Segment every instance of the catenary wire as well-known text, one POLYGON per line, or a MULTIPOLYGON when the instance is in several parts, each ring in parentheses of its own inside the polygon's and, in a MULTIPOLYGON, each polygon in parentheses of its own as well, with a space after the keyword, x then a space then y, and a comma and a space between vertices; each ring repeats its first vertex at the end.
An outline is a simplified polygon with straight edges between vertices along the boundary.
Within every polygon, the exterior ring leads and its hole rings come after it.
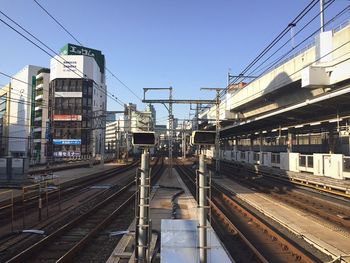
MULTIPOLYGON (((82 46, 84 45, 64 26, 45 8, 37 1, 35 0, 33 0, 42 10, 58 24, 63 30, 73 38, 76 42, 82 46)), ((108 68, 105 65, 105 69, 120 83, 127 89, 137 98, 141 101, 143 100, 130 88, 108 68)))

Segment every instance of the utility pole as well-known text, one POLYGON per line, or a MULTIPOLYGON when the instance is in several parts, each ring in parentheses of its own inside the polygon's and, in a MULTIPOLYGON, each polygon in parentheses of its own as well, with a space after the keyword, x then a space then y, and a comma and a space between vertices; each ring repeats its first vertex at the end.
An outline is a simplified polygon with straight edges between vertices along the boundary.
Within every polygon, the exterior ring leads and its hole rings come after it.
POLYGON ((294 40, 295 35, 294 32, 294 27, 297 25, 294 23, 290 23, 288 26, 290 27, 291 37, 291 45, 294 50, 295 45, 294 40))
POLYGON ((185 126, 185 120, 183 121, 182 130, 182 145, 183 155, 183 159, 186 159, 186 141, 185 126))
POLYGON ((93 111, 91 111, 91 115, 89 131, 90 135, 89 150, 90 154, 89 163, 89 167, 92 168, 93 168, 94 162, 93 154, 94 148, 94 137, 93 130, 94 120, 93 111))
POLYGON ((118 119, 117 123, 116 136, 116 140, 115 144, 116 150, 116 157, 117 161, 119 160, 120 150, 120 132, 119 134, 120 126, 120 120, 118 119))
POLYGON ((169 176, 172 176, 173 160, 173 127, 173 114, 172 91, 172 87, 170 87, 169 90, 169 159, 170 163, 169 172, 169 176))
POLYGON ((216 175, 218 176, 220 172, 220 127, 221 129, 220 122, 220 91, 224 89, 220 88, 201 88, 201 90, 215 90, 216 92, 216 98, 215 102, 216 106, 216 128, 215 145, 215 149, 216 167, 216 175))
POLYGON ((100 132, 100 156, 101 154, 100 159, 100 166, 104 167, 102 166, 104 166, 105 150, 105 142, 103 134, 103 129, 102 131, 102 135, 100 132))
POLYGON ((320 0, 320 29, 321 33, 324 32, 324 0, 320 0))
POLYGON ((104 110, 98 110, 96 111, 92 111, 90 120, 91 124, 89 128, 90 136, 90 142, 89 146, 90 154, 90 158, 89 167, 92 168, 95 160, 96 153, 100 153, 100 163, 103 167, 104 163, 104 152, 105 148, 104 141, 104 135, 105 127, 106 111, 104 110), (94 134, 94 130, 100 130, 100 131, 99 137, 97 133, 96 134, 96 139, 94 134), (94 152, 95 150, 95 155, 93 154, 94 152))

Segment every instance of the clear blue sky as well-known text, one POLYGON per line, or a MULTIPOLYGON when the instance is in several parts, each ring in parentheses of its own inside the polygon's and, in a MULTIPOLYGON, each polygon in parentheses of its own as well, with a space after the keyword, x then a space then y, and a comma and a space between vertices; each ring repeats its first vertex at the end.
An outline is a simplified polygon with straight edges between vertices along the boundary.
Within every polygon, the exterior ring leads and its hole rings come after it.
MULTIPOLYGON (((244 1, 222 0, 175 0, 140 0, 116 1, 68 0, 52 1, 37 0, 46 8, 74 35, 86 46, 101 50, 105 54, 108 67, 141 98, 144 87, 174 87, 174 98, 183 99, 206 99, 213 98, 214 93, 199 91, 200 87, 225 87, 227 71, 231 69, 231 74, 237 74, 310 2, 306 0, 258 0, 244 1)), ((4 12, 40 38, 44 42, 57 51, 68 42, 75 43, 70 37, 31 0, 1 0, 0 10, 4 12)), ((50 58, 40 50, 0 23, 0 71, 13 74, 28 64, 38 65, 48 67, 50 58)), ((140 101, 108 74, 108 90, 123 101, 137 103, 140 110, 144 108, 140 101)), ((349 4, 347 0, 337 0, 327 13, 327 17, 349 4)), ((183 118, 188 116, 188 106, 175 106, 175 117, 183 118)), ((167 114, 163 106, 156 106, 158 116, 164 118, 167 114)), ((120 110, 121 106, 109 100, 108 110, 120 110)), ((5 84, 8 80, 0 76, 0 84, 5 84)), ((161 97, 166 98, 165 92, 161 97)))

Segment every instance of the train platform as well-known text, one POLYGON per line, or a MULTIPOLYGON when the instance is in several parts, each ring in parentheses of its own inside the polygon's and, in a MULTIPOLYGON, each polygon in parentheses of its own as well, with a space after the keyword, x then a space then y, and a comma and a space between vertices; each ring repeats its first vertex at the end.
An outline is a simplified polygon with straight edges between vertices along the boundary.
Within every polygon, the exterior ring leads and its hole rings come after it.
POLYGON ((214 182, 217 183, 229 191, 233 193, 240 199, 244 201, 259 211, 266 216, 277 222, 296 235, 320 250, 334 258, 338 258, 340 256, 350 255, 350 235, 335 227, 325 223, 324 221, 315 219, 315 218, 297 209, 284 204, 261 193, 257 193, 223 176, 222 178, 213 178, 214 182))
MULTIPOLYGON (((172 244, 169 251, 174 249, 178 252, 181 251, 185 253, 176 253, 172 255, 167 253, 166 258, 162 257, 160 262, 198 262, 194 261, 199 256, 195 254, 196 246, 196 235, 198 235, 197 222, 198 217, 197 212, 197 203, 175 169, 173 169, 171 176, 168 170, 163 173, 158 182, 151 192, 150 215, 152 222, 152 228, 156 234, 153 234, 151 247, 154 247, 157 237, 161 232, 162 253, 166 253, 167 250, 165 248, 169 242, 174 242, 170 238, 178 240, 177 244, 172 244), (174 195, 181 192, 183 189, 183 193, 179 194, 173 203, 171 200, 174 195), (187 256, 188 261, 182 259, 178 256, 187 256)), ((134 238, 133 231, 135 227, 135 220, 129 227, 129 232, 124 235, 112 253, 107 262, 109 263, 134 262, 133 248, 134 238)), ((219 251, 220 257, 226 258, 222 262, 233 262, 229 260, 225 260, 229 258, 212 228, 207 229, 212 243, 208 245, 213 247, 212 251, 219 251)), ((207 262, 215 262, 214 260, 207 262)), ((215 258, 214 256, 209 258, 215 258)))
POLYGON ((345 197, 350 198, 350 180, 339 179, 323 176, 314 175, 314 174, 306 172, 300 172, 286 171, 278 168, 262 166, 263 165, 257 165, 235 161, 224 161, 225 163, 229 163, 237 165, 242 165, 246 169, 251 172, 264 175, 265 176, 276 177, 280 179, 284 180, 303 186, 313 188, 317 190, 345 197))
POLYGON ((152 192, 152 199, 150 207, 151 211, 152 225, 155 230, 161 231, 161 219, 197 219, 197 203, 183 182, 175 169, 172 170, 172 177, 169 172, 165 172, 161 177, 158 183, 152 192), (177 207, 173 210, 173 206, 171 200, 172 196, 180 191, 181 188, 184 192, 177 199, 177 207))
MULTIPOLYGON (((99 165, 95 165, 92 167, 83 167, 65 170, 55 171, 50 175, 45 178, 41 178, 41 176, 30 176, 31 185, 25 186, 30 188, 30 186, 36 184, 43 179, 48 180, 54 180, 55 184, 59 184, 61 188, 63 187, 67 187, 80 181, 83 181, 88 178, 94 177, 99 172, 106 171, 125 165, 125 163, 105 163, 103 166, 99 165)), ((16 188, 18 189, 10 188, 0 188, 0 202, 7 200, 11 198, 11 194, 13 194, 13 199, 21 198, 23 193, 23 188, 16 188)))

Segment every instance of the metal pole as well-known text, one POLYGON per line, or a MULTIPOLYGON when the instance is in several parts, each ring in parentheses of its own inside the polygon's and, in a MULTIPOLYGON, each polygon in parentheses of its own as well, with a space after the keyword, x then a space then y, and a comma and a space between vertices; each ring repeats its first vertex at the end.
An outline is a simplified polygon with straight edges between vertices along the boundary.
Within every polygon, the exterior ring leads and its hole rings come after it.
POLYGON ((13 190, 11 190, 11 230, 13 233, 14 229, 14 201, 13 190))
MULTIPOLYGON (((197 104, 196 103, 195 119, 195 130, 198 130, 199 128, 199 123, 198 119, 199 115, 199 105, 197 104)), ((195 149, 196 155, 199 155, 200 153, 199 149, 200 147, 198 146, 194 146, 196 147, 195 149)))
MULTIPOLYGON (((40 222, 42 218, 42 200, 41 195, 42 195, 41 191, 42 193, 41 188, 41 182, 39 182, 39 191, 38 206, 38 211, 39 213, 38 216, 40 222)), ((44 190, 47 191, 47 189, 44 190)))
POLYGON ((185 121, 183 121, 182 124, 182 158, 185 159, 186 159, 186 141, 185 126, 185 121))
POLYGON ((218 176, 220 172, 220 140, 219 142, 220 136, 219 137, 220 127, 220 123, 219 119, 220 111, 220 89, 216 89, 216 131, 215 144, 216 150, 215 148, 216 154, 216 175, 218 176))
POLYGON ((320 24, 320 29, 321 33, 324 32, 324 0, 320 0, 320 22, 321 26, 320 24))
POLYGON ((208 178, 207 171, 205 161, 205 155, 201 154, 199 156, 199 245, 200 263, 206 263, 207 261, 207 224, 206 226, 207 220, 207 197, 206 199, 207 193, 207 176, 208 178))
POLYGON ((119 119, 117 123, 116 138, 116 159, 119 160, 120 152, 120 136, 121 138, 119 130, 120 128, 120 121, 119 119))
POLYGON ((103 132, 104 130, 102 129, 100 136, 100 140, 101 150, 100 148, 101 156, 100 164, 103 168, 104 167, 105 149, 105 145, 103 132))
POLYGON ((173 114, 172 105, 173 107, 171 100, 172 102, 172 87, 170 87, 169 90, 169 176, 172 176, 173 160, 173 122, 173 114))
POLYGON ((137 245, 138 255, 138 262, 145 262, 146 260, 147 233, 148 215, 147 210, 147 206, 149 202, 147 185, 148 185, 147 178, 149 175, 149 156, 148 149, 144 149, 141 158, 141 165, 140 188, 139 210, 138 235, 137 245))
POLYGON ((216 126, 215 147, 215 158, 216 170, 216 174, 218 177, 220 170, 220 127, 220 119, 219 121, 220 113, 220 91, 223 89, 219 88, 201 88, 201 90, 215 90, 216 92, 216 97, 215 101, 216 107, 216 126))
POLYGON ((94 142, 93 127, 94 119, 93 112, 91 112, 91 120, 89 129, 90 135, 90 142, 89 149, 90 147, 90 152, 89 167, 92 168, 93 168, 94 162, 93 154, 94 148, 94 142))
POLYGON ((290 23, 289 26, 290 26, 291 38, 291 44, 293 50, 295 47, 295 40, 294 27, 297 25, 294 23, 290 23))

